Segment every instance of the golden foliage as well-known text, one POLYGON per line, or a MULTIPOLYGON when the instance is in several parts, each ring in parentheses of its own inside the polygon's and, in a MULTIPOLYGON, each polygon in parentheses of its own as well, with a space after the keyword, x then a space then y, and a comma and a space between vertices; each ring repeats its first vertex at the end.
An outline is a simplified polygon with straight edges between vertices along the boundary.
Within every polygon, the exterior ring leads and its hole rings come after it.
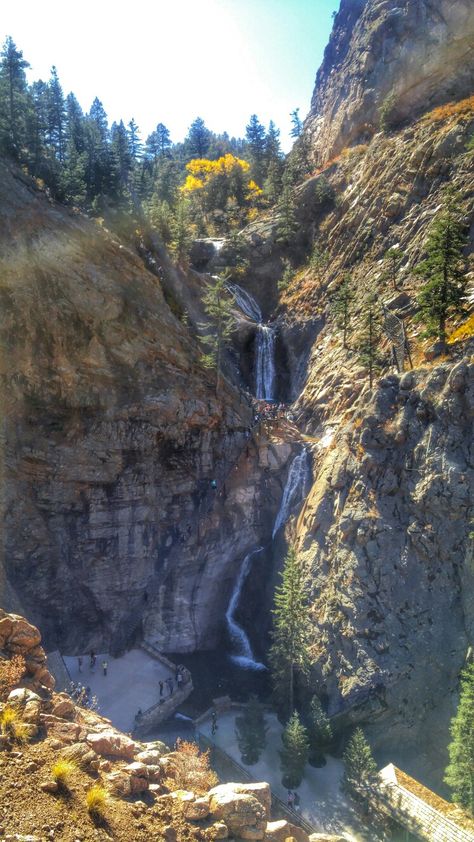
POLYGON ((171 789, 177 789, 191 790, 197 794, 204 794, 218 783, 218 777, 210 767, 209 751, 201 752, 197 744, 178 739, 176 752, 174 752, 170 772, 170 777, 165 783, 171 789))
POLYGON ((468 319, 455 330, 449 337, 447 341, 448 344, 454 344, 454 343, 472 338, 474 335, 474 313, 468 319))
MULTIPOLYGON (((236 174, 243 176, 249 171, 250 167, 248 162, 228 153, 216 160, 204 159, 193 159, 185 166, 188 173, 186 180, 181 189, 183 193, 191 193, 197 190, 201 190, 207 186, 217 177, 230 177, 236 174)), ((247 184, 247 189, 252 196, 259 195, 263 192, 254 181, 250 180, 247 184)))
POLYGON ((22 655, 15 655, 9 660, 0 660, 0 699, 5 699, 9 694, 17 685, 23 676, 26 670, 25 660, 22 655))

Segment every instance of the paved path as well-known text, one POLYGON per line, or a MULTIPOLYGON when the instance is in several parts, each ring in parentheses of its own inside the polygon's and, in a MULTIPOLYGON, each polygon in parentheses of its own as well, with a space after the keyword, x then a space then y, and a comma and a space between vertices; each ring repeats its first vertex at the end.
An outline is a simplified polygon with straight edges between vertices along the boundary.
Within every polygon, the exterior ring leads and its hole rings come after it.
MULTIPOLYGON (((300 814, 319 832, 346 834, 348 840, 363 840, 354 829, 358 823, 353 811, 340 792, 339 783, 342 772, 342 761, 332 757, 327 757, 327 765, 321 768, 306 767, 304 778, 298 790, 300 798, 300 814)), ((219 715, 217 733, 212 738, 210 722, 200 723, 199 730, 211 739, 245 769, 257 780, 268 781, 273 792, 286 804, 287 800, 287 790, 281 785, 281 771, 278 751, 281 747, 281 735, 282 727, 274 714, 266 714, 265 719, 267 726, 267 745, 258 762, 251 766, 244 764, 239 750, 235 733, 235 710, 219 715)))
MULTIPOLYGON (((174 685, 174 676, 164 665, 140 649, 133 649, 117 659, 105 654, 98 654, 95 670, 91 671, 89 665, 90 659, 88 655, 83 656, 82 674, 78 670, 78 657, 63 657, 73 681, 91 688, 91 694, 97 697, 99 704, 99 712, 110 719, 117 728, 127 733, 132 731, 136 714, 139 708, 144 711, 159 701, 159 681, 172 677, 174 685), (108 663, 107 676, 103 675, 102 663, 105 659, 108 663)), ((169 691, 165 683, 164 694, 165 699, 169 697, 169 691)))

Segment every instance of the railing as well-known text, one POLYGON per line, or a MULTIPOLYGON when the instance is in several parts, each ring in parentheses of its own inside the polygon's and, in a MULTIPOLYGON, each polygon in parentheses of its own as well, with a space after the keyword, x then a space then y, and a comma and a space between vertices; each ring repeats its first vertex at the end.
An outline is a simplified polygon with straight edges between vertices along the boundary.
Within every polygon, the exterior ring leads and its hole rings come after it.
MULTIPOLYGON (((196 739, 202 751, 210 749, 211 755, 211 759, 220 770, 230 768, 233 774, 237 779, 253 783, 258 781, 255 777, 250 774, 248 770, 243 767, 222 749, 215 744, 210 738, 199 731, 196 731, 196 739)), ((272 808, 272 818, 284 818, 292 824, 300 827, 310 835, 319 831, 295 811, 290 808, 271 790, 272 808)), ((224 777, 229 777, 225 771, 219 776, 224 777)))

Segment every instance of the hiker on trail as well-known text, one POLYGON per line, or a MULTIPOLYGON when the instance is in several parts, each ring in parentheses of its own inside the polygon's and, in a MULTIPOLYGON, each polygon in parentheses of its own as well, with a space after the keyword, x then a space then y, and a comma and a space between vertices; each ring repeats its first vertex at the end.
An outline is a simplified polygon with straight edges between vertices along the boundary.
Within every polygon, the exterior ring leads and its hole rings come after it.
POLYGON ((293 797, 294 809, 297 810, 299 809, 300 803, 300 798, 299 794, 295 791, 293 793, 293 797))
POLYGON ((142 711, 140 707, 135 715, 135 721, 138 722, 139 722, 142 717, 142 711))
POLYGON ((214 479, 212 479, 210 484, 212 489, 215 490, 217 489, 217 481, 214 479))
POLYGON ((173 681, 171 677, 168 677, 166 680, 167 685, 168 685, 170 697, 173 693, 173 681))
POLYGON ((102 663, 103 673, 104 676, 107 676, 108 663, 105 659, 102 663))
POLYGON ((77 659, 78 663, 78 672, 81 673, 82 673, 82 669, 83 659, 80 655, 77 659))
POLYGON ((287 795, 287 806, 291 809, 295 808, 294 807, 294 793, 290 790, 288 790, 287 795))
POLYGON ((95 667, 96 661, 97 659, 95 654, 93 650, 91 650, 90 655, 90 670, 93 671, 95 667))
POLYGON ((164 688, 164 683, 161 679, 159 682, 159 694, 161 698, 163 696, 164 688))
POLYGON ((178 668, 176 679, 177 686, 178 690, 181 688, 183 680, 183 676, 180 668, 178 668))
POLYGON ((217 712, 213 711, 211 715, 211 734, 214 736, 218 728, 217 719, 217 712))

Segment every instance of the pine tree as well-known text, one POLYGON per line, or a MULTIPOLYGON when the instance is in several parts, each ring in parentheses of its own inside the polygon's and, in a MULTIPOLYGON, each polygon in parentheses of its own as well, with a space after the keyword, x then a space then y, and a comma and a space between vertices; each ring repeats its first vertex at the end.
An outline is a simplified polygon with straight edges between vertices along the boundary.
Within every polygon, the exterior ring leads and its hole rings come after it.
POLYGON ((132 156, 130 151, 129 136, 126 128, 122 120, 118 124, 114 122, 111 128, 110 137, 111 150, 114 157, 115 166, 114 168, 118 178, 117 191, 123 195, 125 190, 128 186, 129 175, 132 169, 132 156))
POLYGON ((129 151, 132 162, 134 165, 142 155, 143 145, 140 139, 139 127, 133 117, 128 124, 128 129, 129 151))
POLYGON ((61 163, 64 161, 65 149, 65 135, 66 121, 65 102, 57 71, 54 65, 51 70, 51 74, 48 86, 48 135, 50 144, 54 148, 56 156, 61 163))
POLYGON ((425 335, 438 337, 443 352, 446 348, 446 323, 450 317, 464 312, 463 304, 467 281, 463 251, 467 243, 466 228, 462 220, 462 210, 457 194, 451 189, 446 192, 443 208, 431 226, 426 246, 427 258, 417 266, 417 273, 426 280, 417 298, 420 309, 418 320, 424 322, 426 328, 425 335))
POLYGON ((347 349, 347 336, 350 324, 351 316, 351 305, 354 297, 350 290, 350 277, 346 276, 333 298, 331 304, 331 308, 335 321, 336 326, 342 331, 343 337, 343 347, 347 349))
POLYGON ((199 117, 193 121, 190 127, 185 141, 185 145, 188 154, 188 158, 204 158, 207 154, 211 139, 211 133, 207 128, 203 119, 199 117))
POLYGON ((278 217, 276 233, 276 241, 286 246, 290 244, 298 228, 298 224, 296 218, 296 207, 293 194, 293 190, 288 172, 287 170, 283 177, 283 187, 280 198, 277 204, 278 217))
POLYGON ((7 152, 18 157, 25 138, 27 107, 27 87, 25 71, 30 65, 23 57, 23 53, 17 49, 11 37, 7 37, 1 53, 0 76, 0 145, 7 152))
POLYGON ((276 204, 281 194, 283 165, 279 162, 274 160, 269 163, 267 174, 263 187, 265 195, 270 205, 276 204))
POLYGON ((330 263, 330 255, 327 250, 321 249, 319 245, 315 244, 312 251, 309 261, 310 268, 315 274, 318 280, 321 281, 324 274, 330 263))
POLYGON ((43 175, 44 163, 44 158, 46 150, 47 140, 48 118, 47 84, 40 80, 32 84, 30 90, 30 95, 31 107, 29 110, 27 126, 27 144, 29 151, 29 164, 32 174, 37 177, 43 175))
POLYGON ((260 122, 257 115, 253 114, 250 118, 249 123, 246 127, 246 137, 251 167, 251 177, 259 187, 263 184, 265 176, 266 136, 265 128, 260 122))
POLYGON ((204 309, 211 321, 203 325, 209 332, 201 338, 207 349, 202 356, 202 361, 205 367, 215 369, 216 373, 216 395, 218 394, 221 375, 222 356, 225 346, 229 344, 232 333, 234 329, 233 300, 227 289, 228 275, 220 275, 212 278, 203 297, 204 309))
POLYGON ((404 256, 403 251, 398 247, 393 247, 388 249, 384 257, 388 265, 388 269, 386 277, 390 279, 393 289, 397 291, 397 273, 404 256))
POLYGON ((283 747, 279 752, 281 760, 281 765, 283 773, 282 779, 282 783, 285 788, 293 789, 298 787, 301 783, 309 754, 309 743, 306 730, 301 723, 297 712, 295 710, 289 720, 282 734, 282 739, 283 747))
POLYGON ((297 558, 296 550, 292 547, 286 556, 280 582, 275 591, 273 615, 272 643, 269 656, 275 701, 281 714, 286 718, 294 711, 295 674, 306 676, 309 666, 308 636, 309 618, 306 591, 302 570, 297 558))
POLYGON ((283 159, 280 140, 280 132, 272 120, 270 120, 267 133, 265 139, 265 169, 267 175, 271 164, 279 166, 281 174, 283 167, 283 159))
POLYGON ((368 743, 361 728, 360 727, 355 730, 343 754, 344 770, 341 785, 342 790, 349 795, 358 800, 364 800, 368 790, 375 780, 377 775, 377 767, 368 743))
POLYGON ((330 720, 322 708, 319 698, 315 695, 311 700, 308 720, 308 731, 310 747, 310 761, 313 766, 321 766, 325 765, 325 761, 323 752, 332 741, 332 730, 330 720))
POLYGON ((299 116, 299 108, 295 108, 290 114, 292 125, 290 132, 291 137, 296 139, 300 137, 302 133, 303 129, 303 124, 299 116))
POLYGON ((452 738, 449 748, 450 761, 445 774, 445 781, 452 791, 453 801, 474 816, 474 664, 470 663, 466 667, 462 674, 459 705, 455 716, 451 722, 451 734, 452 738))
POLYGON ((381 339, 380 318, 377 309, 377 301, 375 296, 372 295, 368 298, 363 319, 363 329, 357 347, 361 363, 368 369, 370 389, 373 387, 373 380, 376 373, 382 365, 382 360, 378 348, 381 339))
POLYGON ((184 263, 188 257, 192 239, 189 215, 189 206, 187 200, 181 198, 177 204, 170 227, 171 227, 171 250, 178 263, 184 263))
POLYGON ((252 765, 257 762, 266 745, 266 732, 265 719, 263 709, 256 696, 251 696, 241 715, 236 717, 235 722, 236 727, 235 731, 242 760, 246 765, 252 765))

